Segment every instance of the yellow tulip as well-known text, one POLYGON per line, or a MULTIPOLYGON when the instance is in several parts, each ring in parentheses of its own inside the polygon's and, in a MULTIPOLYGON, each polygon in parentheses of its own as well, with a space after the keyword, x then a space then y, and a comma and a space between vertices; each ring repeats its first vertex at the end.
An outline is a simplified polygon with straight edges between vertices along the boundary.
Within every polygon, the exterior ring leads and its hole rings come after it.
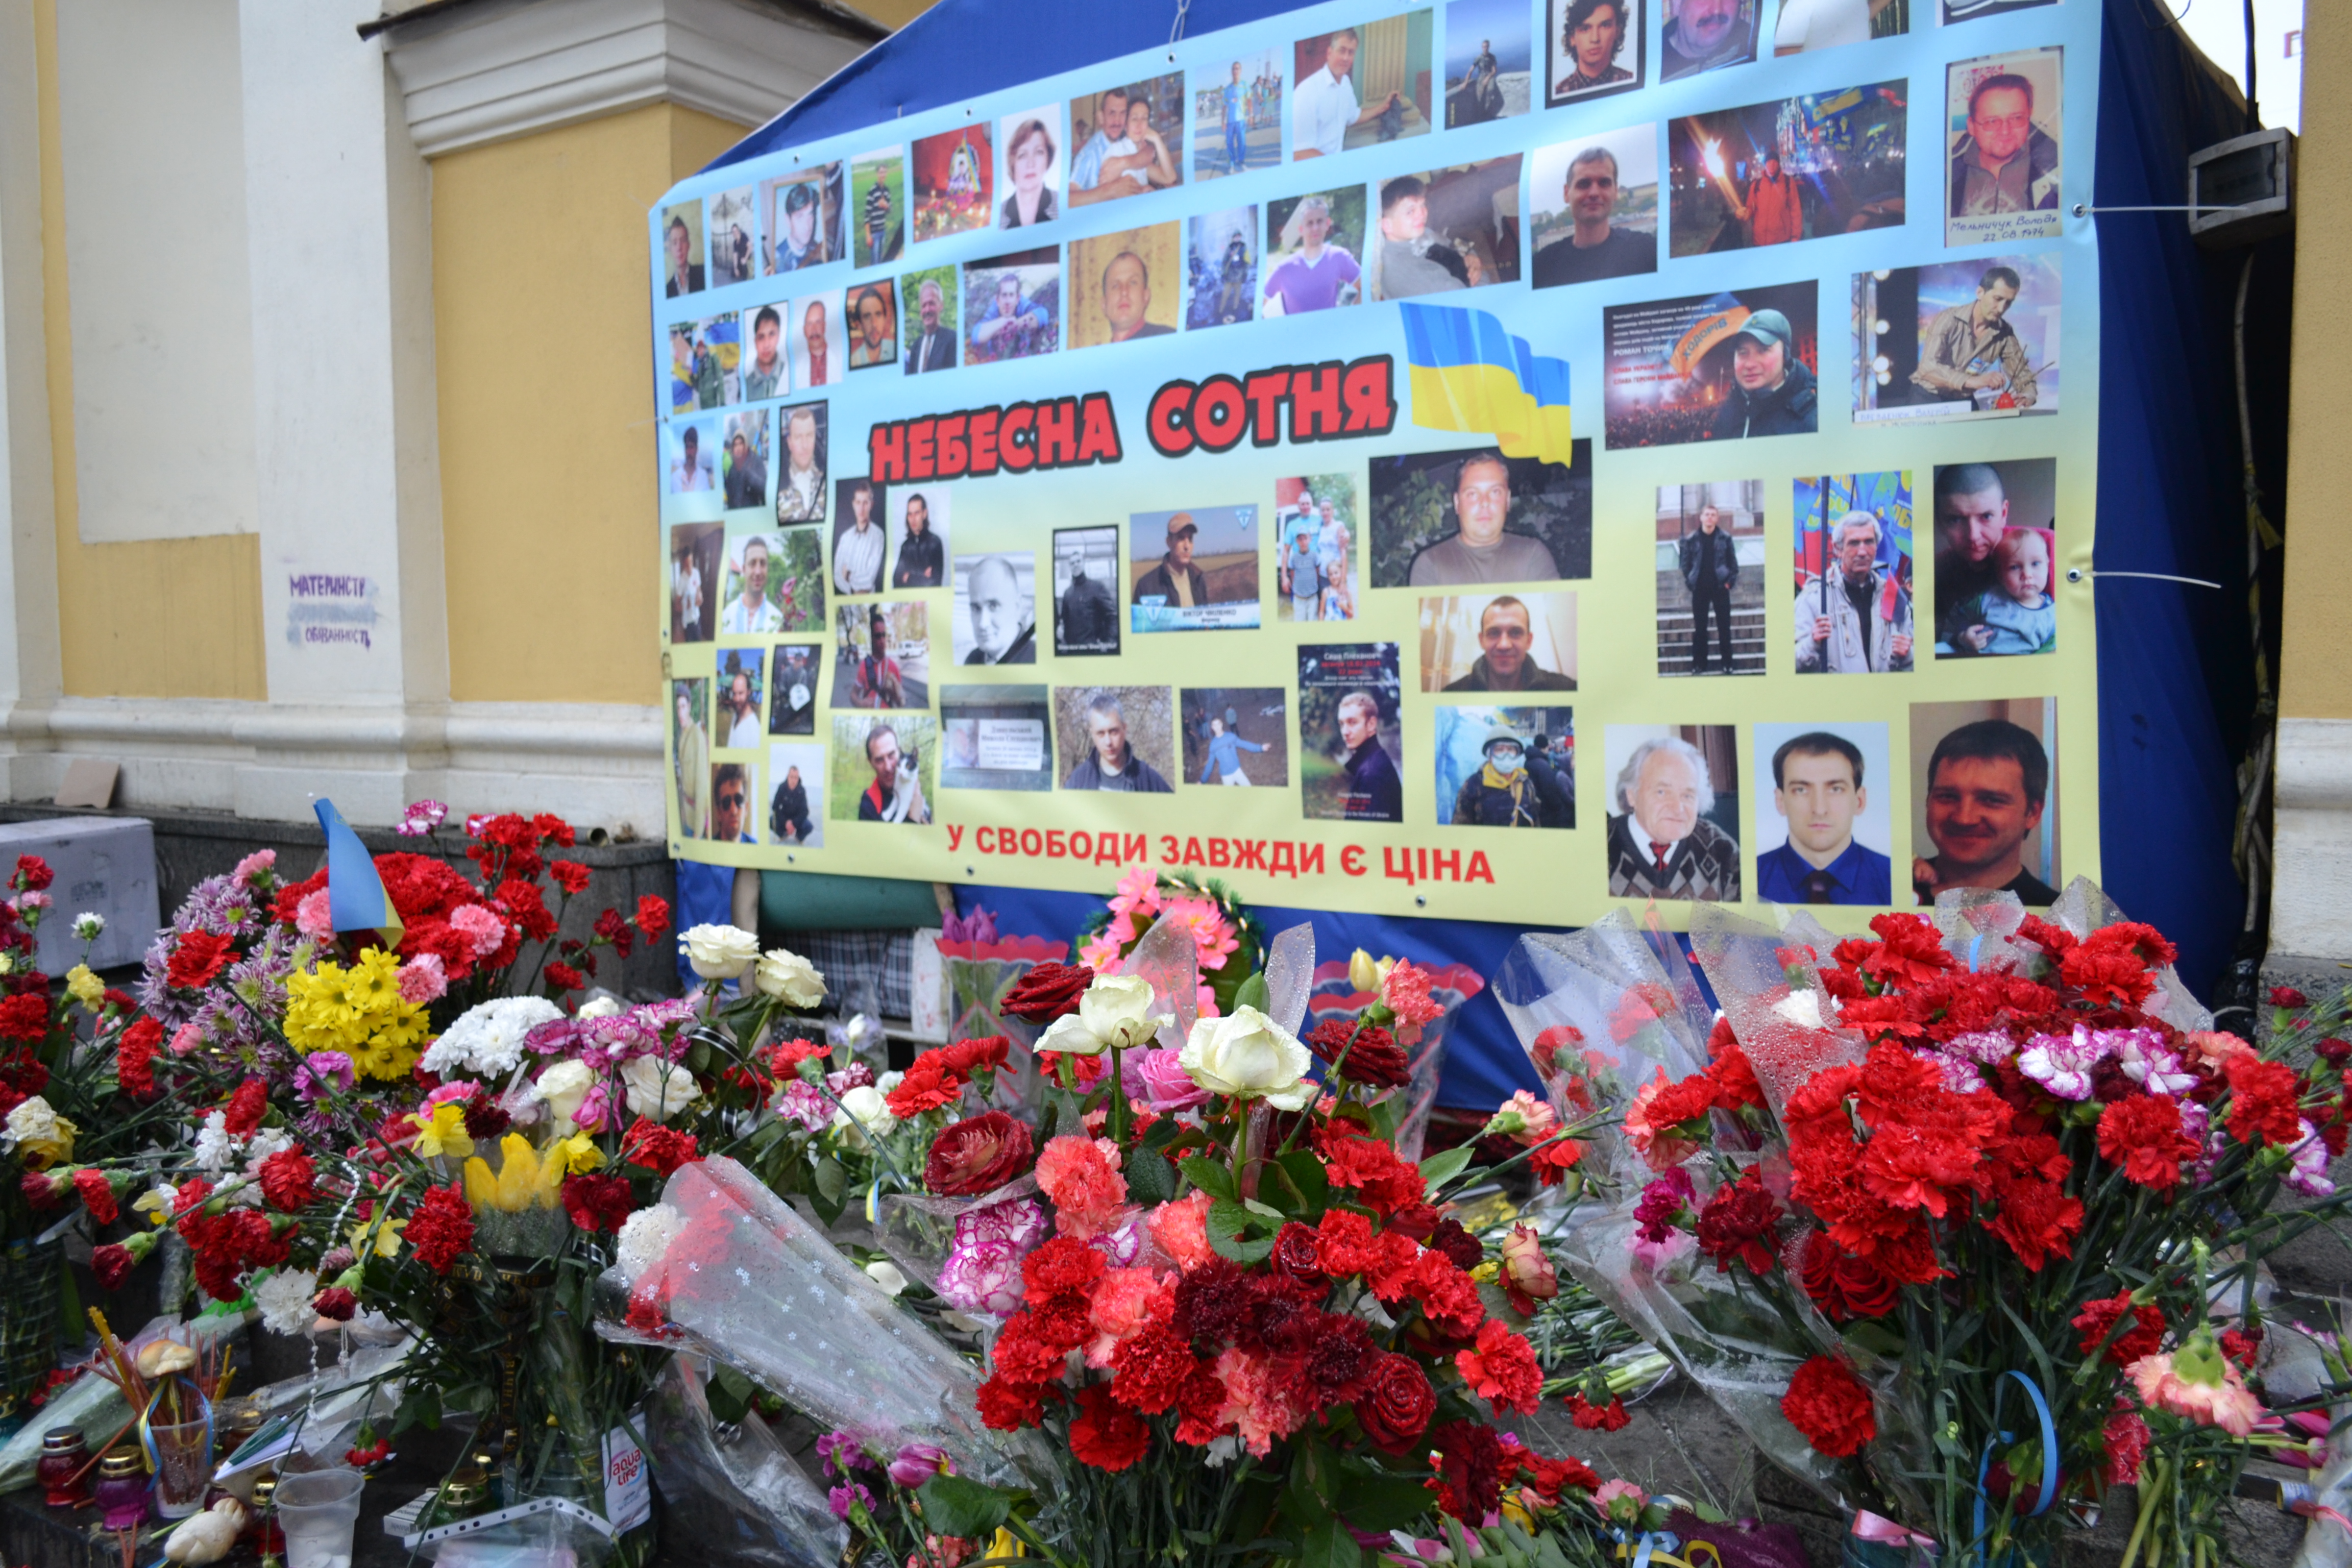
POLYGON ((464 1190, 469 1206, 478 1213, 495 1205, 499 1185, 497 1178, 493 1176, 486 1161, 478 1154, 467 1159, 463 1166, 464 1190))
POLYGON ((1359 992, 1374 992, 1378 990, 1381 976, 1376 963, 1365 950, 1359 948, 1354 951, 1349 961, 1348 973, 1350 985, 1359 992))
POLYGON ((1522 1501, 1523 1492, 1505 1495, 1498 1502, 1498 1511, 1502 1517, 1517 1524, 1532 1535, 1537 1530, 1536 1521, 1522 1501))
POLYGON ((1025 1558, 1029 1555, 1024 1543, 1007 1528, 1001 1527, 992 1542, 986 1553, 989 1558, 1025 1558))
POLYGON ((539 1154, 525 1137, 510 1131, 499 1143, 504 1161, 498 1180, 495 1202, 500 1211, 511 1214, 521 1212, 538 1202, 541 1207, 553 1206, 541 1197, 542 1175, 539 1154))

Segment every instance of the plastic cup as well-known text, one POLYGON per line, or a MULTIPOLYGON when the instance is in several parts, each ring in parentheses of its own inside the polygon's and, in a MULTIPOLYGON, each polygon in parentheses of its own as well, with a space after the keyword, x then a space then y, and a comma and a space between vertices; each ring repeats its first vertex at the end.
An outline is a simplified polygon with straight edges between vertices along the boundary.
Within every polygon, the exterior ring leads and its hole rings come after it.
POLYGON ((285 1568, 351 1568, 353 1537, 364 1479, 356 1469, 335 1468, 285 1476, 280 1481, 274 1495, 274 1508, 285 1538, 285 1568))
POLYGON ((215 1470, 212 1423, 203 1419, 177 1424, 153 1423, 150 1427, 158 1460, 154 1482, 154 1500, 157 1515, 165 1521, 186 1518, 202 1510, 215 1470))

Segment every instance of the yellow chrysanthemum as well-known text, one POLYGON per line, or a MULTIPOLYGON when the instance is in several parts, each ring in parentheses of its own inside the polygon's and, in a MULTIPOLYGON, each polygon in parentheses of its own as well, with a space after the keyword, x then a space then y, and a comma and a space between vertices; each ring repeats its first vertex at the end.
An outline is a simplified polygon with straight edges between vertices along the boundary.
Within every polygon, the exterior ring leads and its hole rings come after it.
POLYGON ((289 1005, 284 1025, 289 1042, 303 1053, 329 1049, 345 1053, 362 1076, 390 1080, 407 1078, 425 1040, 428 1021, 425 1009, 404 999, 399 989, 397 955, 380 947, 364 952, 349 967, 325 960, 308 972, 295 972, 288 977, 289 1005))

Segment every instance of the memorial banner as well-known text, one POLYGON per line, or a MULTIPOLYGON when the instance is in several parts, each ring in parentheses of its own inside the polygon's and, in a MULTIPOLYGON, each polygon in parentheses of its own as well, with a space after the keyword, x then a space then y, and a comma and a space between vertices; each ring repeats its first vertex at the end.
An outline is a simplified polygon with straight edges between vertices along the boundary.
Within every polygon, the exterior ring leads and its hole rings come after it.
POLYGON ((682 183, 649 213, 671 851, 712 863, 1099 891, 1130 865, 1201 867, 1271 904, 1574 925, 1630 900, 1680 923, 1694 900, 1807 902, 1839 931, 1953 887, 2011 887, 2032 904, 2099 865, 2092 591, 2099 300, 2090 198, 2100 19, 2095 6, 1925 0, 1444 0, 1433 5, 1327 3, 718 168, 682 183))

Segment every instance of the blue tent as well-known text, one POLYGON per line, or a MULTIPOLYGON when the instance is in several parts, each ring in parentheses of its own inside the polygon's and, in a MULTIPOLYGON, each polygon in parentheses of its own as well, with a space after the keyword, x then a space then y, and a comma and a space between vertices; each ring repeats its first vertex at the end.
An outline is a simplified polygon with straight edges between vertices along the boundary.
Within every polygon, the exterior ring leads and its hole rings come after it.
MULTIPOLYGON (((2096 564, 2099 573, 2158 574, 2221 582, 2223 592, 2147 577, 2108 576, 2097 583, 2101 844, 2106 890, 2131 917, 2156 924, 2180 945, 2182 976, 2203 995, 2228 964, 2241 928, 2245 895, 2231 861, 2238 757, 2255 692, 2245 601, 2246 550, 2230 335, 2212 307, 2221 269, 2234 285, 2237 260, 2199 251, 2179 213, 2120 213, 2101 216, 2102 368, 2096 564)), ((1263 0, 1179 0, 1164 5, 944 0, 729 151, 712 168, 1166 43, 1297 8, 1263 0)), ((2158 207, 2182 202, 2188 153, 2246 131, 2242 101, 2154 0, 2104 0, 2095 205, 2158 207)), ((1321 953, 1342 955, 1356 947, 1496 971, 1524 928, 1463 921, 1423 921, 1258 907, 1269 932, 1311 920, 1321 953)), ((1457 1026, 1442 1101, 1480 1109, 1534 1079, 1490 992, 1470 1003, 1457 1026)), ((1006 931, 1067 935, 1101 903, 1087 896, 974 885, 955 889, 961 910, 988 907, 1006 931)), ((722 920, 728 871, 680 864, 681 897, 690 910, 698 891, 722 920)), ((1916 0, 1925 26, 1932 0, 1916 0)))

